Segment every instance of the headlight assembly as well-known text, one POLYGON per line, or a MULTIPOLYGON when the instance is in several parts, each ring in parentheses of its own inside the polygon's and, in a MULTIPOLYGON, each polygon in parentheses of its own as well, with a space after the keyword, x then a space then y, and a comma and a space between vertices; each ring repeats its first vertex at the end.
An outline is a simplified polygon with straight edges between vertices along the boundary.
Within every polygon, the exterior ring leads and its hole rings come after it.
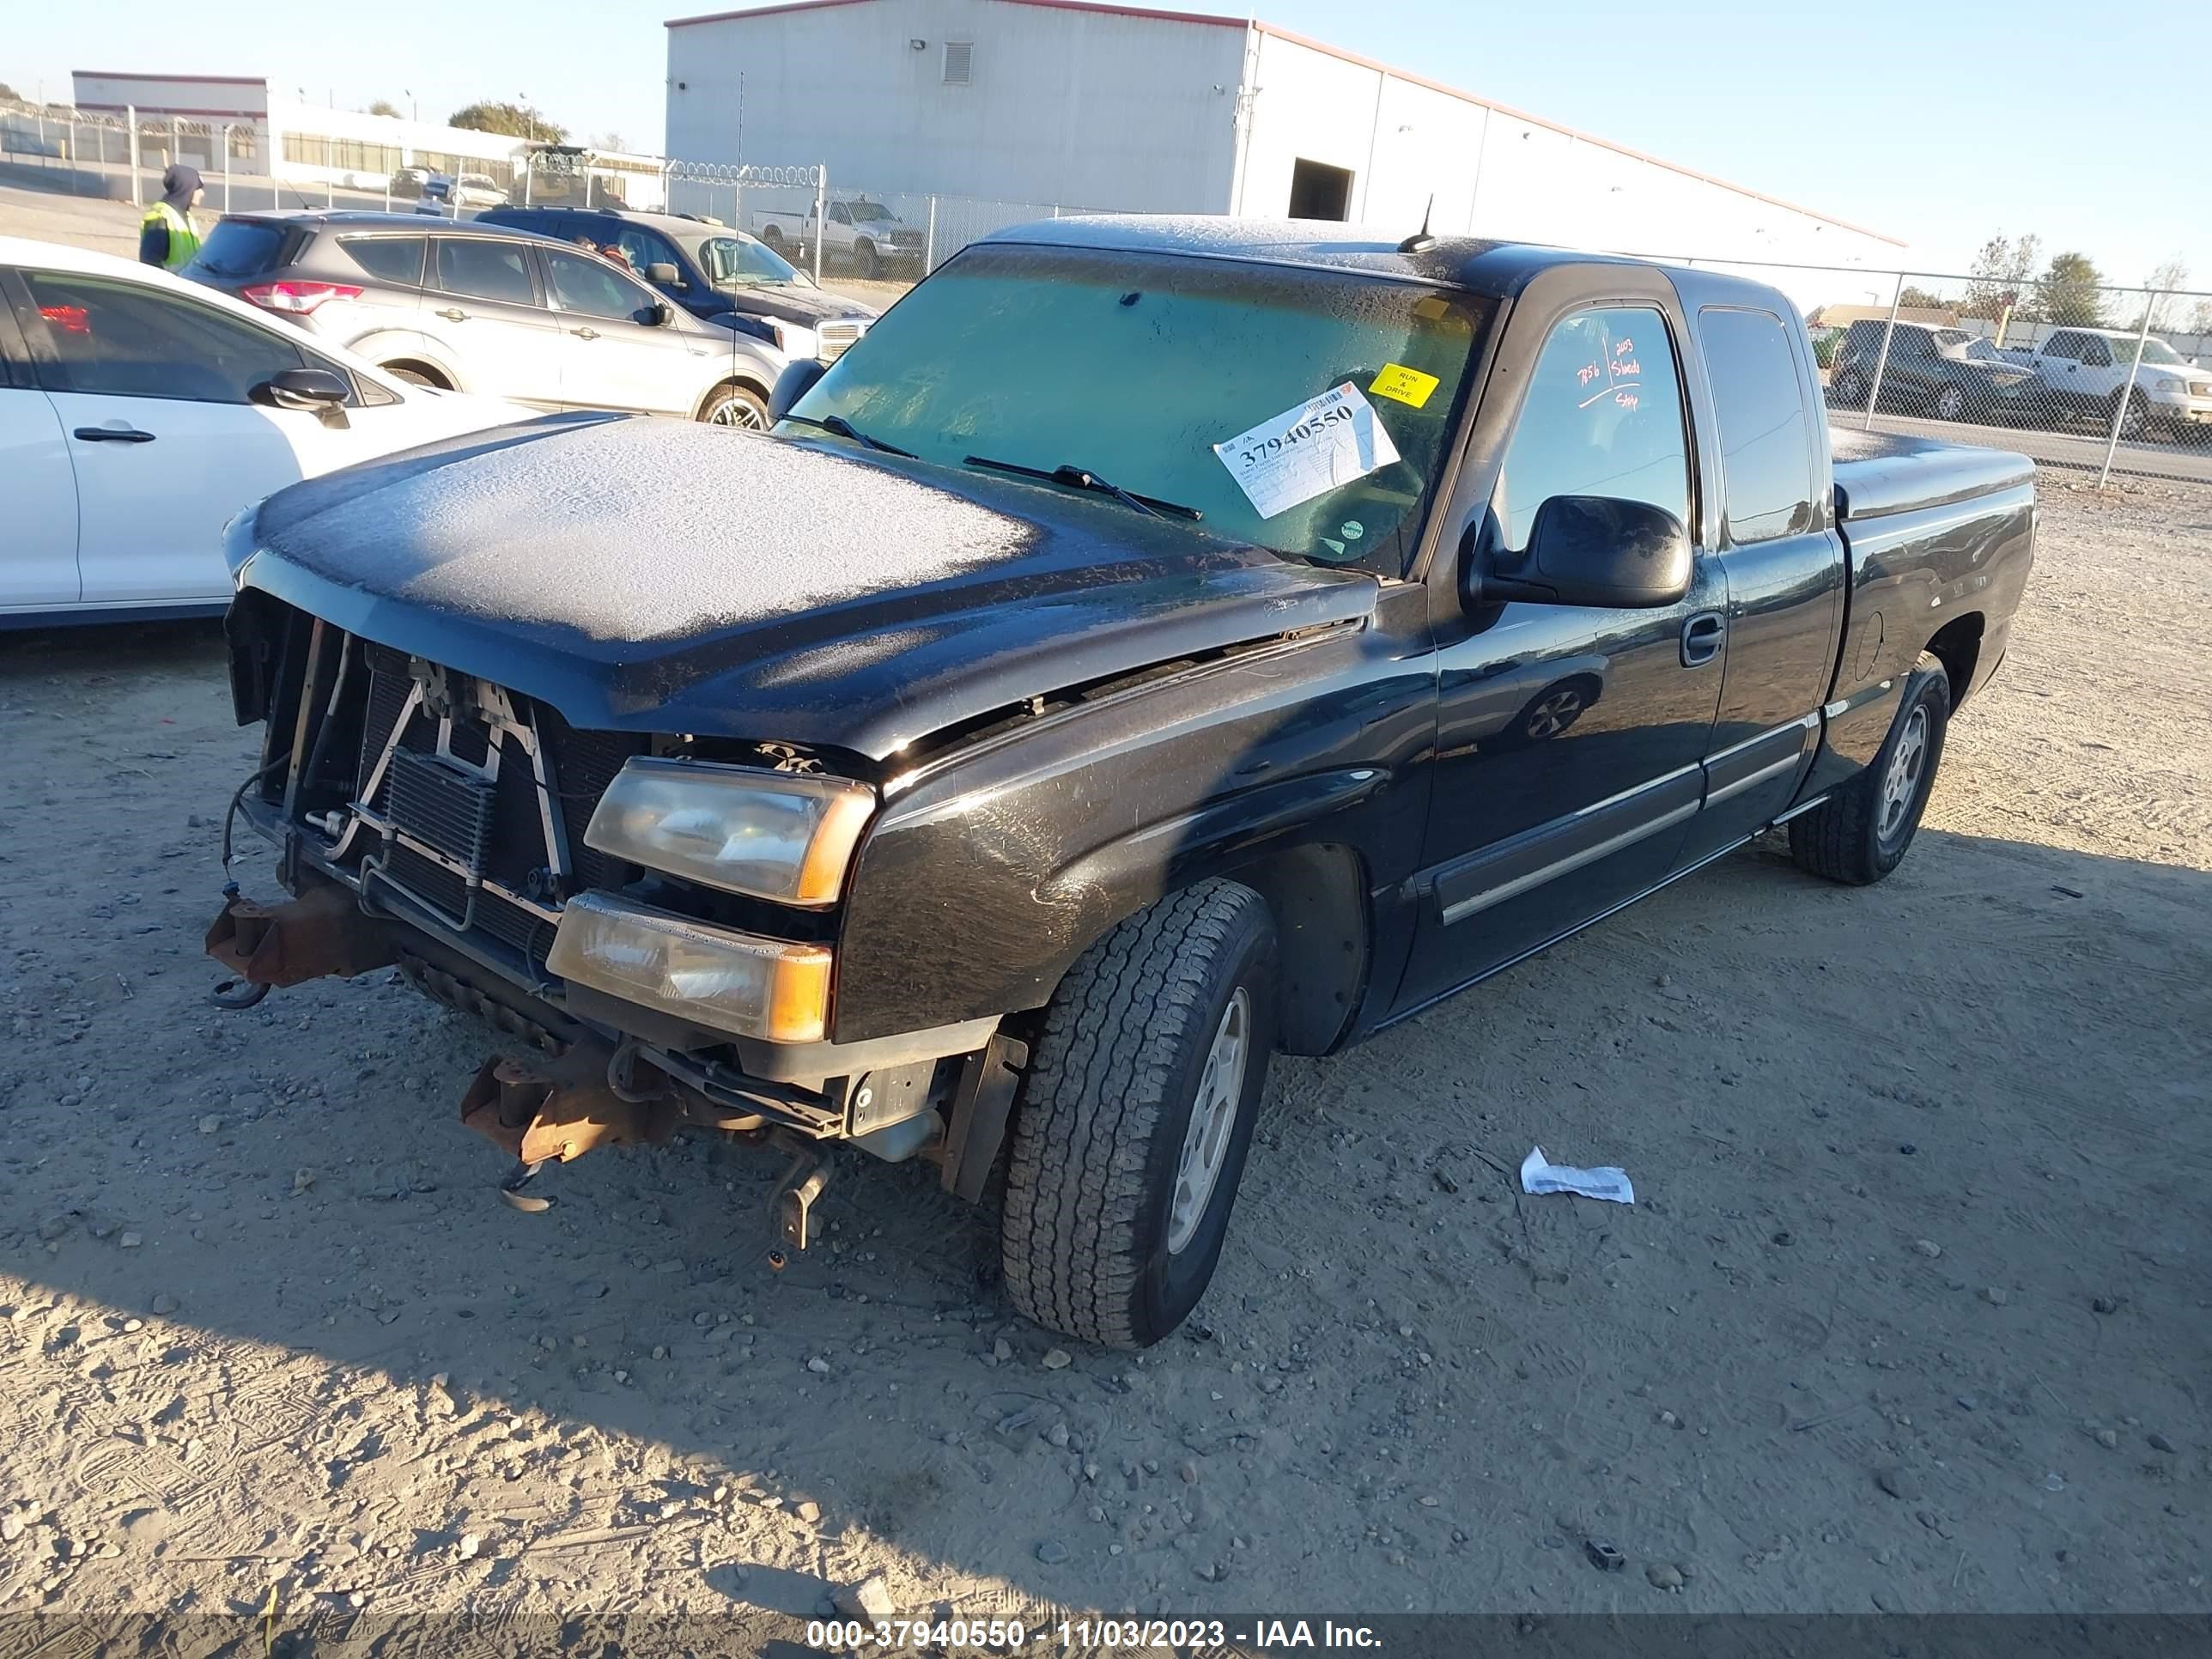
POLYGON ((720 764, 641 757, 629 760, 599 801, 584 837, 587 846, 650 869, 732 893, 808 908, 824 908, 837 902, 855 848, 877 804, 872 788, 850 781, 720 764))
POLYGON ((723 1031, 785 1043, 817 1042, 825 1036, 832 969, 831 953, 826 947, 770 939, 699 922, 602 894, 585 892, 567 902, 547 962, 549 970, 564 979, 723 1031))

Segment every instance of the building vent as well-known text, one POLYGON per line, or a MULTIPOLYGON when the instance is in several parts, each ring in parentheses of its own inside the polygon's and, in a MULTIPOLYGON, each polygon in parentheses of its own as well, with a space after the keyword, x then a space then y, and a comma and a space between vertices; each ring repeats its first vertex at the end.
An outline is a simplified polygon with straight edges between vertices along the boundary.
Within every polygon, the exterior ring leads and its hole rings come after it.
POLYGON ((972 77, 972 43, 948 42, 944 47, 942 82, 946 85, 969 85, 972 77))

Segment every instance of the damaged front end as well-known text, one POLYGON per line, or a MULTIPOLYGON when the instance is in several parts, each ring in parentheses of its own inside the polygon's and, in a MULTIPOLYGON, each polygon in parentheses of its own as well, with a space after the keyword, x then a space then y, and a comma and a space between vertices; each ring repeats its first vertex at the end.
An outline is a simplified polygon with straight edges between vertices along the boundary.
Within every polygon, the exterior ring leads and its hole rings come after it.
POLYGON ((777 1200, 777 1248, 804 1248, 812 1203, 827 1178, 816 1148, 843 1139, 883 1158, 933 1158, 950 1188, 977 1196, 1002 1133, 1021 1052, 987 1019, 865 1043, 836 1043, 830 1021, 842 878, 877 799, 866 763, 774 744, 573 728, 550 704, 340 629, 264 594, 246 592, 231 613, 234 690, 240 720, 266 722, 263 764, 233 805, 249 828, 275 845, 286 901, 263 904, 230 890, 205 945, 229 975, 216 1000, 243 1007, 273 988, 392 966, 425 995, 487 1022, 520 1051, 488 1058, 460 1100, 461 1121, 514 1158, 511 1194, 541 1168, 604 1146, 661 1142, 684 1126, 778 1142, 794 1161, 777 1200))

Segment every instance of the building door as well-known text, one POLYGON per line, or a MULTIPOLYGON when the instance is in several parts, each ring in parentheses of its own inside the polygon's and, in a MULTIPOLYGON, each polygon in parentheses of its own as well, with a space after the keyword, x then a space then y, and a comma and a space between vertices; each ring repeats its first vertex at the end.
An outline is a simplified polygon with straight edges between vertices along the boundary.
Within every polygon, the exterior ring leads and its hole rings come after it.
POLYGON ((1347 219, 1353 176, 1351 171, 1301 158, 1295 160, 1287 211, 1291 218, 1341 222, 1347 219))

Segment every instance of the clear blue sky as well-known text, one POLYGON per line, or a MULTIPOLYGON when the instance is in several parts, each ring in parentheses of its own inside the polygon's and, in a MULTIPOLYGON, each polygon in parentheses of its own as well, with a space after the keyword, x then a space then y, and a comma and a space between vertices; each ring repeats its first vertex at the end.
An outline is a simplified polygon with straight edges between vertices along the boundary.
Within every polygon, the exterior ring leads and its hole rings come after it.
MULTIPOLYGON (((1932 7, 1893 0, 1820 4, 1705 3, 1672 11, 1643 0, 1478 6, 1463 0, 1398 0, 1349 8, 1335 0, 1266 0, 1258 15, 1273 22, 1598 135, 1908 240, 1919 263, 1957 270, 1991 232, 2039 234, 2046 252, 2078 247, 2114 281, 2137 282, 2169 256, 2186 261, 2195 287, 2212 290, 2212 4, 2206 0, 2135 0, 2111 9, 2039 0, 1932 7)), ((0 82, 65 99, 71 69, 262 74, 275 86, 356 108, 380 95, 439 117, 472 99, 522 94, 586 137, 613 131, 641 149, 661 147, 665 17, 728 9, 728 0, 532 0, 490 7, 392 0, 375 6, 257 7, 107 0, 95 7, 27 6, 0 36, 0 82)), ((1164 5, 1242 14, 1221 0, 1161 0, 1164 5)))

